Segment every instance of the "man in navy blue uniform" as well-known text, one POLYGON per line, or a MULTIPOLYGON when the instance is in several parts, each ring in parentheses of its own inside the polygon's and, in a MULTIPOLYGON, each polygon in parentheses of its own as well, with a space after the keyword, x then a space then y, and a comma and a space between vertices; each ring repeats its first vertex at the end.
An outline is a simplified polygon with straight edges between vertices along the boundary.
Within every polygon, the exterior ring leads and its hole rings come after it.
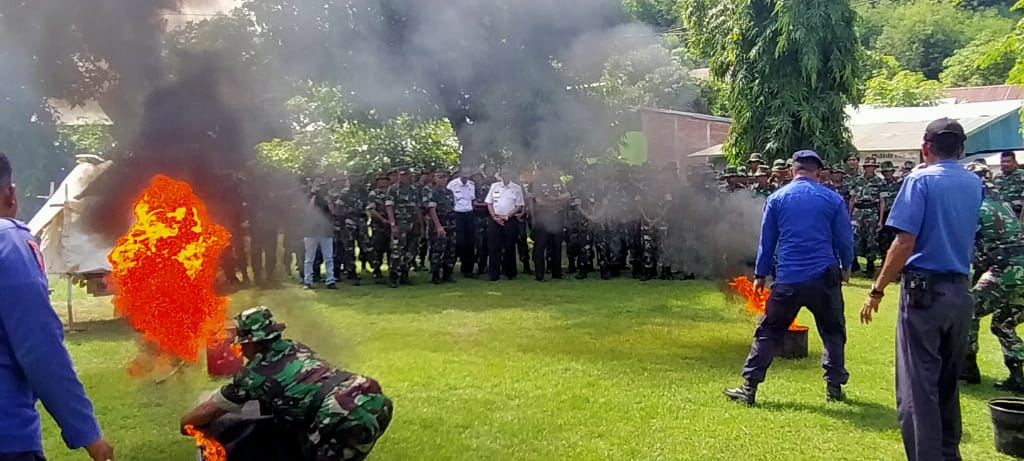
POLYGON ((963 127, 955 120, 944 118, 930 123, 925 130, 922 154, 925 164, 905 177, 886 224, 898 233, 885 259, 883 268, 861 311, 861 322, 870 323, 888 284, 897 281, 902 270, 902 289, 900 294, 896 342, 896 404, 907 458, 911 461, 941 461, 960 460, 959 444, 962 435, 958 380, 969 345, 968 337, 973 311, 969 275, 983 193, 982 180, 957 162, 963 153, 966 137, 963 127))
POLYGON ((758 385, 763 382, 776 347, 802 307, 807 307, 813 314, 824 345, 822 361, 825 370, 826 396, 829 401, 844 400, 843 388, 849 376, 845 366, 846 329, 841 285, 848 280, 853 258, 853 231, 846 205, 841 195, 818 183, 819 172, 825 165, 815 152, 803 149, 792 156, 795 179, 769 197, 764 208, 760 242, 756 264, 754 288, 764 290, 766 277, 771 273, 773 263, 777 263, 776 275, 765 313, 757 327, 753 344, 742 373, 745 383, 740 387, 726 390, 725 395, 732 400, 754 405, 758 385))
POLYGON ((17 212, 16 190, 12 182, 12 168, 5 154, 0 153, 0 461, 43 461, 40 420, 35 404, 39 399, 61 428, 65 444, 72 449, 85 448, 94 461, 114 460, 113 449, 103 436, 93 413, 93 407, 76 375, 69 355, 63 343, 63 327, 50 303, 48 285, 41 254, 26 225, 13 219, 17 212))

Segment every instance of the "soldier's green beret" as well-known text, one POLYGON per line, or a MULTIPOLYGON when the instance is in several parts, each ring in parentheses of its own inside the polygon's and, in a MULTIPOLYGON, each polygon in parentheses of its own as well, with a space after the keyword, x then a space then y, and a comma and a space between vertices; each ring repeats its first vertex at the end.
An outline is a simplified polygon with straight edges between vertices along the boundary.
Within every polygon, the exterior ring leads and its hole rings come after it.
POLYGON ((880 172, 894 172, 895 168, 892 162, 890 161, 883 161, 881 164, 880 168, 880 172))
POLYGON ((285 329, 285 325, 274 321, 272 312, 266 307, 262 306, 258 306, 249 309, 243 312, 236 317, 236 336, 235 343, 240 344, 257 342, 280 338, 281 332, 285 329))

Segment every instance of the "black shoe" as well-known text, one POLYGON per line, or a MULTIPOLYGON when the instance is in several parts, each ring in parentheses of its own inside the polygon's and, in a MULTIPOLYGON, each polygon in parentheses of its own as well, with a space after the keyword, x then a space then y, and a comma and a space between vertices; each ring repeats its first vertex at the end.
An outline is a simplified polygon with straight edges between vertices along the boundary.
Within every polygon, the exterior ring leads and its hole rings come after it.
POLYGON ((440 285, 442 282, 441 277, 438 271, 433 271, 432 274, 431 283, 435 285, 440 285))
POLYGON ((398 286, 399 279, 397 274, 391 273, 393 274, 389 274, 388 281, 388 287, 391 288, 397 288, 398 286))
POLYGON ((350 280, 358 280, 359 277, 358 277, 357 273, 353 271, 347 275, 347 279, 350 280))
POLYGON ((478 278, 476 274, 471 272, 467 273, 463 273, 463 277, 467 279, 476 279, 478 278))
POLYGON ((529 266, 525 266, 523 270, 523 273, 527 275, 533 275, 534 273, 534 272, 529 266))
POLYGON ((617 278, 621 276, 621 270, 617 268, 613 269, 611 269, 610 273, 610 277, 613 278, 617 278))
POLYGON ((600 275, 601 279, 605 280, 609 280, 611 278, 611 274, 609 271, 605 270, 601 270, 600 273, 600 275))
POLYGON ((489 276, 488 279, 488 281, 492 282, 496 282, 500 280, 500 277, 489 276))
POLYGON ((538 275, 535 275, 535 280, 539 282, 544 282, 545 280, 545 279, 544 275, 540 274, 536 274, 538 275))
POLYGON ((828 384, 826 390, 826 400, 829 402, 841 402, 845 401, 846 397, 841 385, 828 384))
POLYGON ((1019 362, 1008 360, 1007 359, 1006 364, 1010 371, 1010 375, 1008 379, 1001 382, 994 383, 996 388, 1005 391, 1011 392, 1015 394, 1020 394, 1024 393, 1024 371, 1022 371, 1022 364, 1019 362))
POLYGON ((577 268, 575 264, 569 264, 567 269, 566 272, 568 274, 573 274, 577 272, 577 268))
POLYGON ((578 280, 583 280, 588 278, 588 273, 585 271, 580 271, 576 274, 575 278, 578 280))
POLYGON ((980 370, 977 363, 977 358, 976 354, 969 354, 966 359, 963 368, 959 377, 959 381, 963 381, 969 384, 981 384, 981 379, 980 370))
POLYGON ((556 273, 552 275, 552 277, 553 279, 562 280, 566 278, 564 273, 556 273))
POLYGON ((453 275, 454 271, 450 268, 446 268, 442 270, 442 281, 448 283, 454 283, 455 281, 453 275))
POLYGON ((331 283, 326 285, 326 289, 331 290, 337 290, 338 288, 337 284, 335 283, 331 283))
POLYGON ((740 387, 731 389, 726 389, 724 392, 725 396, 734 401, 746 404, 746 405, 751 406, 755 405, 756 395, 756 386, 752 386, 745 384, 740 387))

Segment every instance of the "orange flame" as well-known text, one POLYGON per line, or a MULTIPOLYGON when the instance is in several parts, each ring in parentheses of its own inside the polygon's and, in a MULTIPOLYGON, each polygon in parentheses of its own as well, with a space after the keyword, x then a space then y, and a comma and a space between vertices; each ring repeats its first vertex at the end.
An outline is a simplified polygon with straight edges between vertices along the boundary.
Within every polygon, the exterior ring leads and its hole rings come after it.
POLYGON ((192 362, 198 361, 200 350, 215 338, 225 333, 227 299, 216 295, 213 290, 220 254, 229 245, 230 235, 227 230, 211 221, 205 206, 188 184, 158 174, 134 205, 135 222, 127 234, 120 238, 108 258, 113 267, 112 276, 115 291, 114 304, 118 313, 128 319, 133 328, 162 351, 192 362))
MULTIPOLYGON (((770 290, 766 289, 759 292, 755 290, 752 281, 745 276, 738 276, 727 284, 746 299, 745 307, 749 312, 761 315, 765 315, 767 302, 770 295, 770 290)), ((808 328, 797 324, 795 317, 793 323, 787 328, 791 331, 803 331, 808 328)))
POLYGON ((208 437, 200 431, 196 430, 192 425, 186 425, 184 428, 186 435, 193 437, 195 440, 195 446, 203 450, 203 461, 227 461, 226 451, 222 444, 208 437))

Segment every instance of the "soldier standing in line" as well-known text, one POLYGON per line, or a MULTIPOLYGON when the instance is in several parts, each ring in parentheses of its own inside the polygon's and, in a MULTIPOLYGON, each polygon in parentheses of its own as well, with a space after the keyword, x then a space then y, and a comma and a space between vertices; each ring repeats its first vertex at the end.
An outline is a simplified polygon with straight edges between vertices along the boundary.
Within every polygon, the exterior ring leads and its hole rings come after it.
MULTIPOLYGON (((429 219, 427 215, 427 208, 421 207, 420 216, 419 238, 416 244, 417 251, 412 264, 412 271, 426 271, 428 266, 429 243, 430 239, 428 236, 429 219)), ((415 182, 419 192, 420 197, 431 192, 433 188, 434 174, 436 170, 432 167, 426 167, 421 170, 419 175, 415 182)))
POLYGON ((588 191, 589 187, 585 170, 570 183, 571 198, 568 210, 568 227, 569 231, 567 249, 569 260, 570 273, 577 272, 576 278, 581 280, 587 278, 589 272, 593 271, 594 245, 591 221, 586 218, 583 213, 584 207, 589 207, 595 205, 590 202, 591 197, 588 191))
MULTIPOLYGON (((592 230, 593 241, 598 269, 603 280, 611 279, 612 269, 615 263, 615 255, 611 247, 616 237, 616 229, 608 217, 609 205, 609 194, 595 183, 588 188, 586 199, 580 209, 580 214, 589 222, 589 226, 592 230)), ((576 278, 581 279, 586 277, 586 269, 578 267, 581 272, 576 278)))
POLYGON ((781 187, 781 185, 785 179, 787 169, 785 160, 781 159, 776 159, 773 163, 771 170, 772 175, 770 181, 772 187, 776 190, 781 187))
POLYGON ((1014 151, 1005 151, 1001 153, 1000 164, 1001 172, 997 174, 993 180, 994 185, 999 196, 1003 201, 1010 203, 1014 211, 1019 218, 1022 217, 1022 199, 1024 199, 1024 170, 1021 170, 1016 160, 1014 151))
MULTIPOLYGON (((361 264, 363 273, 371 272, 370 263, 373 251, 369 233, 368 219, 365 213, 361 213, 357 221, 356 244, 359 253, 358 258, 361 264)), ((360 202, 365 206, 368 201, 369 191, 369 186, 372 185, 375 179, 375 175, 370 175, 363 172, 357 183, 350 185, 354 190, 360 202)))
POLYGON ((845 159, 845 174, 847 181, 856 182, 860 176, 860 159, 858 154, 854 153, 849 153, 845 159))
POLYGON ((332 199, 333 203, 332 212, 335 219, 335 275, 338 280, 346 279, 353 280, 354 285, 358 286, 361 282, 357 272, 356 259, 355 255, 359 229, 359 220, 365 220, 366 203, 360 199, 360 192, 352 187, 357 187, 361 175, 350 173, 348 177, 348 183, 340 190, 332 189, 332 199))
POLYGON ((424 194, 423 201, 428 214, 428 226, 430 242, 430 268, 432 275, 432 284, 439 284, 443 282, 454 283, 453 274, 456 259, 455 238, 455 200, 453 192, 447 188, 448 180, 448 174, 439 168, 434 174, 433 178, 434 182, 433 187, 424 194))
POLYGON ((566 207, 571 198, 558 176, 548 171, 543 171, 541 175, 534 200, 533 221, 534 225, 533 240, 534 238, 533 257, 536 281, 544 281, 547 273, 549 262, 553 279, 564 279, 561 263, 562 257, 562 247, 566 222, 566 207))
MULTIPOLYGON (((518 221, 518 236, 516 240, 514 250, 518 255, 519 259, 523 266, 523 273, 527 275, 534 275, 530 262, 532 256, 530 252, 528 240, 533 228, 532 216, 533 195, 534 193, 532 181, 524 181, 526 175, 521 174, 511 180, 520 184, 523 190, 525 206, 512 218, 518 221)), ((511 171, 507 174, 513 174, 511 171)))
POLYGON ((723 171, 720 178, 723 182, 719 185, 719 191, 725 193, 732 193, 743 189, 739 182, 737 167, 731 166, 727 166, 723 171))
POLYGON ((745 166, 737 166, 737 181, 740 186, 745 189, 749 188, 750 184, 749 180, 751 179, 750 174, 745 166))
MULTIPOLYGON (((880 195, 883 203, 882 210, 885 210, 881 215, 881 222, 884 223, 888 221, 889 212, 892 208, 896 197, 902 185, 902 181, 894 176, 895 168, 891 161, 883 161, 879 170, 882 174, 883 178, 883 184, 880 195)), ((884 260, 896 236, 895 230, 890 227, 883 227, 878 234, 878 245, 883 264, 884 266, 884 260)))
POLYGON ((841 165, 837 164, 831 168, 830 175, 830 181, 831 189, 840 194, 840 195, 848 205, 850 201, 850 192, 845 177, 845 168, 841 165))
POLYGON ((409 275, 413 261, 416 255, 420 227, 422 227, 420 207, 422 200, 422 190, 417 185, 412 183, 409 168, 401 168, 399 183, 390 186, 385 204, 391 232, 391 247, 389 261, 389 287, 396 288, 399 283, 406 285, 411 285, 409 275))
POLYGON ((476 185, 476 197, 473 204, 476 217, 476 276, 481 277, 487 274, 489 253, 488 242, 488 227, 491 220, 487 205, 485 201, 493 183, 493 179, 485 176, 481 171, 472 176, 472 179, 476 185))
POLYGON ((668 227, 665 217, 666 213, 672 207, 673 196, 670 188, 673 183, 670 178, 674 179, 675 172, 667 169, 662 171, 660 176, 654 177, 646 185, 640 207, 642 260, 643 270, 641 281, 647 281, 658 276, 659 263, 661 268, 660 276, 663 281, 671 278, 671 270, 668 257, 665 253, 667 245, 665 241, 668 233, 668 227))
POLYGON ((626 236, 625 240, 624 255, 628 251, 631 270, 633 279, 641 279, 644 275, 644 250, 642 238, 642 210, 644 198, 648 190, 656 187, 656 178, 651 174, 646 176, 647 168, 639 167, 631 167, 627 166, 625 180, 623 184, 624 192, 623 202, 626 206, 627 211, 624 215, 626 236))
POLYGON ((884 224, 880 217, 887 212, 881 196, 885 181, 874 173, 878 165, 873 157, 867 157, 862 165, 864 173, 852 192, 853 200, 849 205, 854 226, 855 242, 855 255, 864 257, 866 261, 865 273, 869 278, 874 276, 875 260, 878 256, 878 234, 884 224))
MULTIPOLYGON (((979 216, 979 228, 975 243, 976 255, 988 268, 970 291, 975 303, 975 311, 969 334, 969 347, 961 379, 973 384, 980 383, 980 372, 977 365, 978 339, 981 318, 992 314, 991 331, 998 339, 1002 349, 1005 365, 1011 374, 1007 380, 996 383, 996 388, 1018 394, 1024 393, 1024 343, 1016 332, 1016 327, 1024 321, 1024 306, 1015 303, 1024 295, 1024 238, 1018 216, 1009 203, 1001 200, 993 194, 986 193, 979 216)), ((981 176, 985 167, 978 165, 971 170, 981 176)), ((995 186, 990 182, 986 182, 986 189, 995 186)))
POLYGON ((754 174, 761 166, 766 166, 761 153, 755 152, 748 157, 747 163, 747 169, 750 174, 754 174))
POLYGON ((368 195, 366 210, 370 220, 370 242, 371 250, 369 255, 375 283, 380 285, 384 282, 382 267, 385 255, 390 254, 391 231, 390 222, 387 217, 386 206, 388 191, 390 184, 389 176, 383 175, 376 178, 374 188, 368 195))
POLYGON ((749 188, 754 197, 762 198, 766 198, 772 194, 775 190, 769 182, 770 171, 767 166, 760 166, 755 173, 754 176, 756 183, 749 188))
MULTIPOLYGON (((861 180, 860 165, 860 159, 858 154, 854 153, 849 153, 845 160, 843 185, 847 193, 847 203, 851 211, 851 220, 852 218, 852 211, 853 205, 859 184, 861 180)), ((862 269, 859 264, 859 260, 856 256, 853 261, 852 272, 858 272, 862 269)))

